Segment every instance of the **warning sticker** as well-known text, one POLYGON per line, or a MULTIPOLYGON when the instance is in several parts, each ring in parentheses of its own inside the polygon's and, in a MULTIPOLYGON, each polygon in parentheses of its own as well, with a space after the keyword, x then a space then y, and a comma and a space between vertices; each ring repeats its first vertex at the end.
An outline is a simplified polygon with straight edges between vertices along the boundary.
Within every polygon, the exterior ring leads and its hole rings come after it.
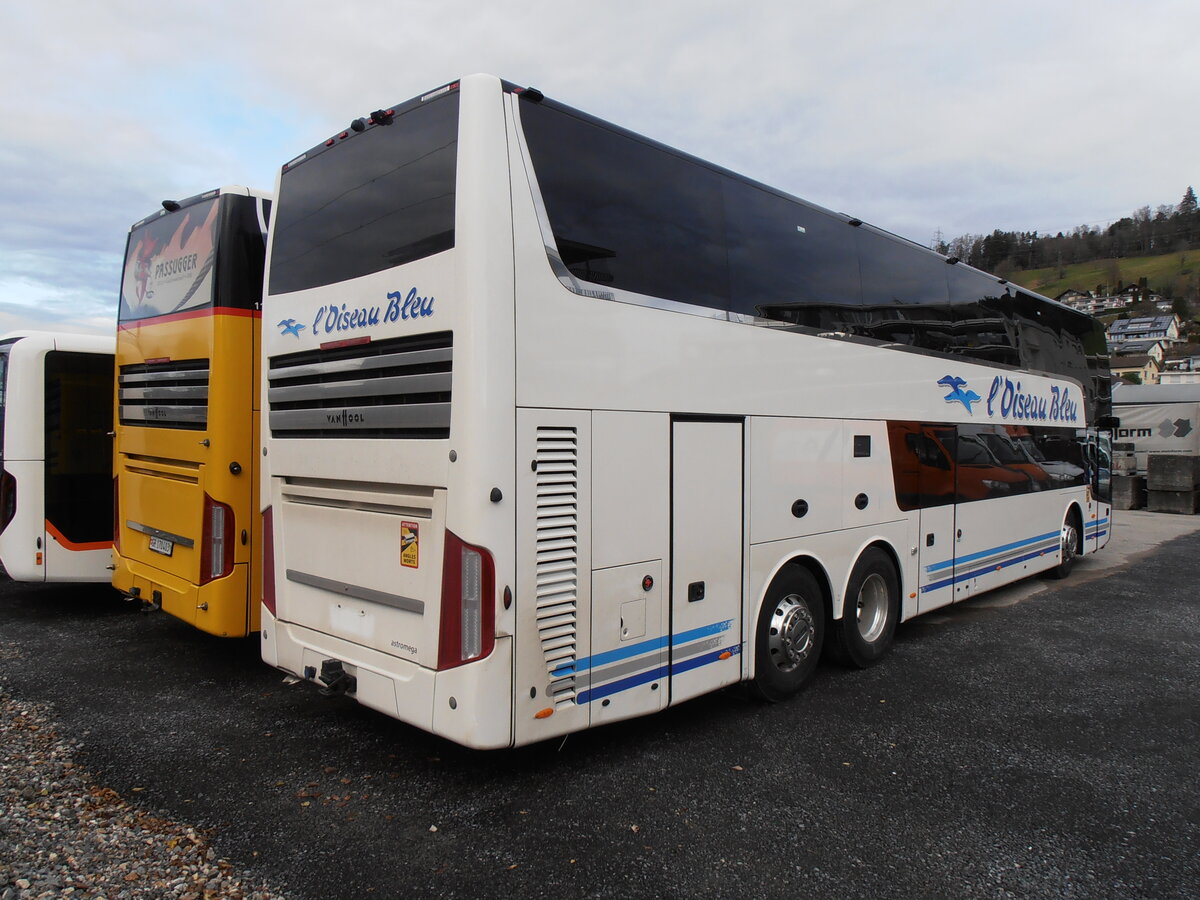
POLYGON ((419 568, 419 524, 414 522, 402 521, 401 526, 401 543, 400 554, 402 566, 414 568, 419 568))

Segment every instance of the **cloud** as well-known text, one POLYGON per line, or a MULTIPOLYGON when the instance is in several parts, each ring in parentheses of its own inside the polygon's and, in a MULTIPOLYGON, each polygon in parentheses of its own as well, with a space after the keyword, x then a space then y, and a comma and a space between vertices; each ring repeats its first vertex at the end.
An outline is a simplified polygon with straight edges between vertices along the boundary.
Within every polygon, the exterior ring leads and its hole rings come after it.
POLYGON ((1200 23, 1200 7, 1189 1, 1054 3, 1014 0, 1001 6, 963 0, 862 1, 820 5, 768 0, 760 3, 533 0, 516 8, 481 2, 451 4, 414 0, 341 0, 313 14, 299 5, 271 0, 184 5, 117 0, 99 4, 46 0, 38 4, 9 4, 0 14, 7 44, 0 65, 6 89, 0 97, 0 251, 2 300, 70 313, 114 303, 127 228, 168 197, 183 197, 231 182, 272 189, 279 165, 366 113, 477 70, 493 72, 695 155, 927 244, 939 227, 946 236, 998 228, 1052 230, 1112 220, 1144 204, 1175 203, 1192 181, 1200 127, 1191 112, 1200 82, 1191 44, 1200 23))

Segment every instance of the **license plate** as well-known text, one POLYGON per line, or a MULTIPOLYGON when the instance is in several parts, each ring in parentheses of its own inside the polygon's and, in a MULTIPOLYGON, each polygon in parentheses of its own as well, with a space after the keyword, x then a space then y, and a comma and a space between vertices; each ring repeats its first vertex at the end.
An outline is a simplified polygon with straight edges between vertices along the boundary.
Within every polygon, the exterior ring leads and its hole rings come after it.
POLYGON ((149 536, 149 550, 171 557, 173 550, 174 543, 167 539, 155 536, 149 536))

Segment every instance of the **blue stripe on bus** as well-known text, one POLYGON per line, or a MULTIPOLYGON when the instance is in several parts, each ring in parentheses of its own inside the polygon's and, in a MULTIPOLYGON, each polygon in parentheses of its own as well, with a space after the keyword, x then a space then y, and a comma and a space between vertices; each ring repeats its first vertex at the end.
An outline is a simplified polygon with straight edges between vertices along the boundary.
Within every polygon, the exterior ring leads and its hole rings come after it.
POLYGON ((593 700, 600 699, 667 676, 669 672, 669 666, 661 666, 588 690, 580 692, 576 699, 577 704, 586 704, 593 700))
POLYGON ((959 564, 976 560, 1005 551, 1022 547, 1041 541, 1047 540, 1053 537, 1057 538, 1060 534, 1058 530, 1018 541, 984 550, 964 556, 933 564, 926 567, 926 571, 931 573, 959 564))
POLYGON ((575 700, 579 704, 584 704, 675 674, 680 674, 718 661, 727 654, 726 658, 739 655, 741 651, 740 644, 720 649, 685 660, 673 666, 661 666, 614 681, 580 693, 575 700))
MULTIPOLYGON (((1056 543, 1000 563, 991 564, 926 585, 921 588, 921 593, 926 593, 984 574, 1008 567, 1012 565, 1042 556, 1049 550, 1058 548, 1056 543)), ((1056 532, 1053 537, 1059 537, 1056 532)))
POLYGON ((721 633, 730 629, 733 620, 726 620, 687 631, 671 636, 663 636, 621 648, 605 652, 570 663, 565 663, 551 672, 552 676, 557 677, 581 672, 614 662, 663 649, 669 645, 676 646, 701 638, 721 633))

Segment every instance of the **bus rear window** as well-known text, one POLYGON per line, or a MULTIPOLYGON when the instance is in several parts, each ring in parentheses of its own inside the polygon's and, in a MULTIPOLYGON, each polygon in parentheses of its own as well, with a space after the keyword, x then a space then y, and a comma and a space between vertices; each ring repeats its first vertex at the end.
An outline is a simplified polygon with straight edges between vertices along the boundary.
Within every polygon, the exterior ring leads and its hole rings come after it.
POLYGON ((449 94, 396 115, 391 124, 371 127, 284 171, 276 203, 269 294, 282 294, 335 283, 381 271, 454 247, 455 188, 459 102, 457 91, 449 94))
POLYGON ((128 240, 119 307, 119 320, 124 322, 200 308, 213 303, 214 267, 219 205, 216 197, 149 221, 132 231, 128 240))

